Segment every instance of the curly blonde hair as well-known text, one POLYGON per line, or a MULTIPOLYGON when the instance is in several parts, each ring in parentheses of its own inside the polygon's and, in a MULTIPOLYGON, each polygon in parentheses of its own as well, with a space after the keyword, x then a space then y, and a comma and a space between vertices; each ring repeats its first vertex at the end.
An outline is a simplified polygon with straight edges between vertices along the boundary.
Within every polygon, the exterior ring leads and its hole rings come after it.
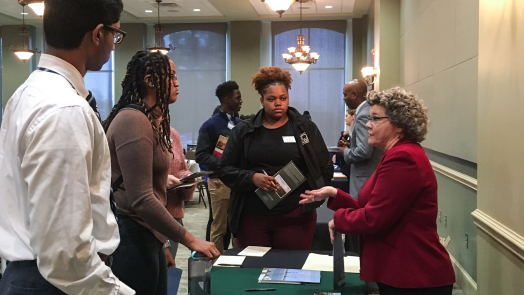
POLYGON ((414 94, 399 87, 395 87, 390 89, 378 92, 379 91, 370 91, 367 95, 367 101, 370 106, 377 105, 384 107, 386 114, 393 125, 402 129, 404 135, 404 139, 420 143, 424 140, 427 133, 427 129, 429 120, 427 114, 428 110, 423 101, 414 94))
POLYGON ((292 78, 290 72, 286 70, 283 70, 279 67, 261 67, 258 72, 251 77, 252 83, 259 94, 263 96, 265 92, 270 85, 281 85, 285 86, 287 90, 291 89, 292 78))

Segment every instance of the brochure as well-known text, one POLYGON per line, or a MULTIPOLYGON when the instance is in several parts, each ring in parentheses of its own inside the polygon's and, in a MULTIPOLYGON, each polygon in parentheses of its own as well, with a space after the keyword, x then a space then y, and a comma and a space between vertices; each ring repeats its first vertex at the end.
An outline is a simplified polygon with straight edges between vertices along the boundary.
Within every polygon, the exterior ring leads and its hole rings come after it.
POLYGON ((320 284, 321 272, 312 270, 289 269, 275 268, 264 268, 258 280, 259 283, 269 283, 292 284, 320 284))
POLYGON ((303 183, 306 181, 306 178, 293 162, 291 161, 273 176, 276 180, 275 184, 277 187, 277 191, 266 191, 259 188, 255 191, 256 193, 269 209, 271 209, 303 183))

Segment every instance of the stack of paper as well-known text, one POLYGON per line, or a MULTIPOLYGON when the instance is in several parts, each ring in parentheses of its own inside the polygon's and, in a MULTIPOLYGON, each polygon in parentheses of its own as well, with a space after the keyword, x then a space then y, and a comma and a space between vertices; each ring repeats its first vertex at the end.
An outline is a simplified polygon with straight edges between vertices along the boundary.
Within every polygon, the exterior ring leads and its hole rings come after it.
POLYGON ((248 256, 261 257, 265 255, 271 248, 271 247, 250 246, 249 246, 242 251, 237 255, 248 256))
POLYGON ((212 266, 227 267, 240 267, 243 263, 243 262, 246 257, 244 256, 231 256, 221 255, 215 262, 212 266))
MULTIPOLYGON (((318 270, 322 271, 333 272, 333 257, 328 255, 322 255, 318 254, 310 253, 305 263, 304 264, 302 269, 309 270, 318 270)), ((360 260, 358 256, 348 256, 344 258, 344 269, 346 273, 360 273, 360 260)))

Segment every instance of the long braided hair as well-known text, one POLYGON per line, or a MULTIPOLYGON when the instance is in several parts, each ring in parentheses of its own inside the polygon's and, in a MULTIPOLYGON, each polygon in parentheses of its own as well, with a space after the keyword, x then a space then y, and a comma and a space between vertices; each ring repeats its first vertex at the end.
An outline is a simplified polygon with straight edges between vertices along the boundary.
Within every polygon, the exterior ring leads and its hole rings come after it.
POLYGON ((113 108, 106 120, 102 124, 106 133, 113 120, 120 110, 131 104, 135 104, 144 108, 147 116, 154 130, 158 133, 163 151, 167 150, 172 153, 171 148, 170 130, 169 101, 171 93, 171 86, 172 80, 170 62, 169 58, 165 55, 158 52, 138 51, 132 58, 127 67, 126 74, 122 83, 122 95, 117 103, 113 108), (143 100, 146 93, 146 85, 144 77, 151 74, 151 80, 155 89, 156 95, 156 103, 152 106, 148 106, 143 100), (155 117, 152 111, 157 107, 161 109, 162 119, 158 126, 154 123, 155 117))

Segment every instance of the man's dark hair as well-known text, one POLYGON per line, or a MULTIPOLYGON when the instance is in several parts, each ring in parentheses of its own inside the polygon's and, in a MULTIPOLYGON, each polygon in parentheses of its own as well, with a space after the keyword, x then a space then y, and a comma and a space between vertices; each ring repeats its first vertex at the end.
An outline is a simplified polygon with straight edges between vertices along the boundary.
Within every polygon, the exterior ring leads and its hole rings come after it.
POLYGON ((221 103, 223 99, 223 98, 232 93, 233 93, 234 90, 238 90, 239 88, 238 84, 234 81, 227 81, 217 86, 216 91, 216 95, 221 103))
POLYGON ((118 103, 114 106, 107 119, 102 124, 106 133, 113 120, 120 110, 131 104, 139 105, 145 109, 153 129, 159 134, 162 149, 171 152, 170 126, 169 101, 171 94, 172 77, 169 75, 171 72, 170 59, 165 55, 158 52, 138 51, 127 65, 127 70, 122 85, 122 94, 118 103), (148 106, 144 101, 146 90, 146 84, 143 79, 148 75, 151 75, 153 85, 156 91, 156 104, 152 106, 148 106), (162 120, 158 127, 155 124, 156 117, 151 113, 157 106, 161 111, 162 120))
POLYGON ((118 22, 123 8, 122 0, 45 0, 45 10, 43 20, 44 32, 46 41, 49 46, 59 49, 71 50, 79 47, 86 33, 96 28, 98 24, 111 25, 118 22))

